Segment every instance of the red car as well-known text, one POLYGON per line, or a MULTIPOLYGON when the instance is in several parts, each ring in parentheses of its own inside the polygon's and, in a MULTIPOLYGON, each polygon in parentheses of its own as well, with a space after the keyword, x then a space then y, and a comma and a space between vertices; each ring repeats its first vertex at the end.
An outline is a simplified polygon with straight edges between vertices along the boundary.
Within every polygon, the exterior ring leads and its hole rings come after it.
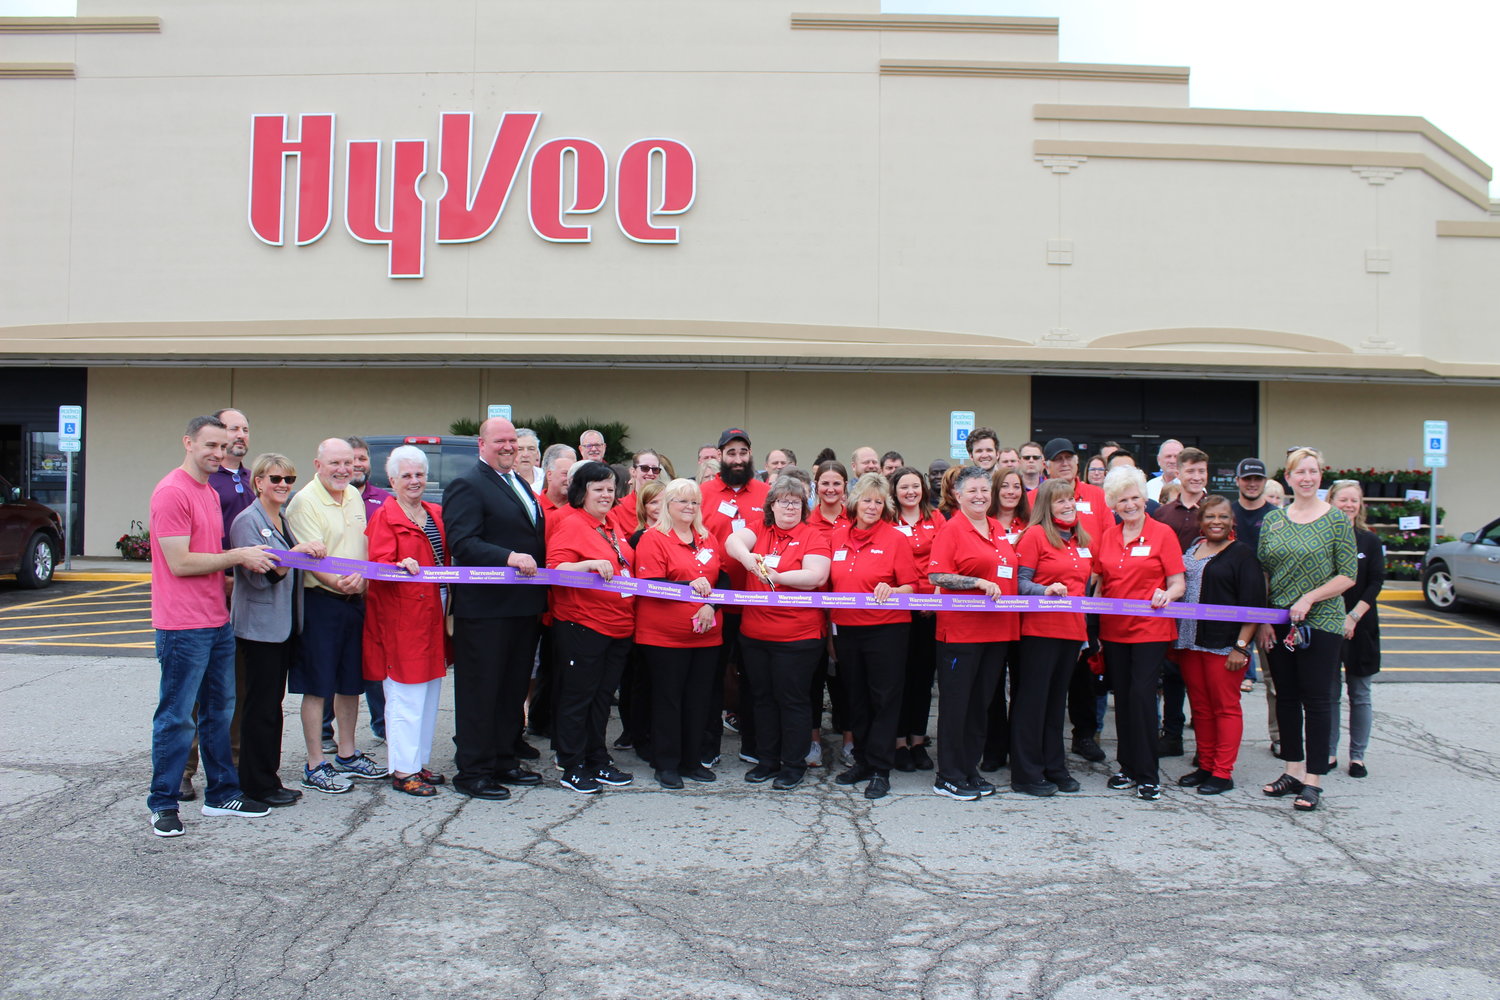
POLYGON ((22 491, 0 476, 0 574, 14 574, 22 586, 40 588, 50 585, 62 545, 60 516, 49 507, 22 496, 22 491))

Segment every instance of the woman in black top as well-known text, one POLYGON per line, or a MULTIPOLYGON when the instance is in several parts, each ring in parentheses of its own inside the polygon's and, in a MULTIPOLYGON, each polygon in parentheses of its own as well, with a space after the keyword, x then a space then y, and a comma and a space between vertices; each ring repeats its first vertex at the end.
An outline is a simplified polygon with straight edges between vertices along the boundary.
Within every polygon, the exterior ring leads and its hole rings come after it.
MULTIPOLYGON (((1343 594, 1346 611, 1342 662, 1350 700, 1349 719, 1349 775, 1362 778, 1368 775, 1365 761, 1373 715, 1371 688, 1374 674, 1380 670, 1379 628, 1376 606, 1384 581, 1384 546, 1367 526, 1361 485, 1355 480, 1340 480, 1333 483, 1328 495, 1329 502, 1348 516, 1355 531, 1358 568, 1354 586, 1343 594)), ((1339 683, 1336 675, 1333 695, 1334 707, 1329 756, 1336 758, 1339 736, 1339 683)))

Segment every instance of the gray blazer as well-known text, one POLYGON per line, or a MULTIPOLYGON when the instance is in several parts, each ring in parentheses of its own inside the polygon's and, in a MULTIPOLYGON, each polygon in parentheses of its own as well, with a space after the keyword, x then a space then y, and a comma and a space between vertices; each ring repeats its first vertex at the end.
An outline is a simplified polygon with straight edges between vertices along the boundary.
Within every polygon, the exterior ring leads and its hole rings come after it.
MULTIPOLYGON (((280 643, 290 638, 294 631, 301 632, 303 595, 302 572, 297 570, 282 570, 279 580, 273 571, 262 575, 237 566, 233 569, 235 582, 231 599, 231 619, 236 637, 259 642, 280 643)), ((265 545, 290 550, 296 543, 288 528, 284 534, 280 525, 272 524, 261 504, 256 502, 236 516, 231 525, 229 535, 231 547, 265 545)))

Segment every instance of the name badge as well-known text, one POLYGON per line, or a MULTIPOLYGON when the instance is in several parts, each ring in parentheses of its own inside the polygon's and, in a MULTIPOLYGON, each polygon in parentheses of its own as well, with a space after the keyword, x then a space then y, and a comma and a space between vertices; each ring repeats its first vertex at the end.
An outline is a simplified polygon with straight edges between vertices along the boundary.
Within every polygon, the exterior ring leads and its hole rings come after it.
POLYGON ((1079 500, 1075 502, 1075 509, 1079 512, 1085 514, 1092 514, 1091 502, 1087 501, 1079 500))
MULTIPOLYGON (((621 567, 615 574, 617 578, 630 576, 628 568, 621 567)), ((622 592, 618 595, 623 599, 628 599, 635 595, 631 593, 627 592, 622 592)))
POLYGON ((833 553, 833 562, 841 562, 846 560, 848 555, 848 550, 841 549, 833 553))
POLYGON ((721 514, 728 517, 737 517, 739 512, 737 507, 732 501, 724 500, 719 503, 717 510, 721 514))
POLYGON ((714 555, 713 551, 708 549, 700 549, 696 555, 696 560, 701 564, 706 564, 714 555))
POLYGON ((625 567, 620 567, 622 568, 618 569, 615 575, 622 577, 629 577, 630 575, 629 569, 625 567))
POLYGON ((896 526, 897 530, 904 535, 910 537, 914 534, 911 526, 906 524, 901 524, 896 526))
POLYGON ((1006 539, 1009 544, 1014 545, 1019 537, 1019 533, 1011 532, 1006 534, 1006 539))
POLYGON ((741 530, 745 527, 746 523, 745 519, 741 518, 734 518, 731 522, 731 527, 733 531, 737 531, 741 530))
POLYGON ((1011 579, 1014 575, 1014 568, 1009 566, 1002 565, 997 568, 997 577, 1000 579, 1011 579))
POLYGON ((1150 556, 1151 548, 1149 545, 1139 545, 1132 547, 1130 555, 1136 557, 1150 556))
POLYGON ((1091 558, 1091 552, 1089 548, 1085 547, 1079 547, 1077 550, 1078 555, 1083 558, 1091 558))
POLYGON ((771 555, 767 555, 762 558, 762 565, 768 569, 774 569, 778 568, 780 560, 780 556, 776 554, 771 555))
POLYGON ((260 532, 261 535, 266 538, 271 538, 273 533, 270 528, 262 528, 260 532))

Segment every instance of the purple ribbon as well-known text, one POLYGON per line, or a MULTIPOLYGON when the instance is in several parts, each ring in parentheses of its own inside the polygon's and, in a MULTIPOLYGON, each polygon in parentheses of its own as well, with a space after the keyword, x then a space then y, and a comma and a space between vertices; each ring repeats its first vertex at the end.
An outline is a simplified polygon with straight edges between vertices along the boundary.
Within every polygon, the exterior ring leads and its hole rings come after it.
POLYGON ((876 602, 872 594, 837 592, 715 590, 701 598, 686 585, 618 576, 607 582, 590 572, 543 569, 528 577, 509 567, 423 567, 413 576, 397 565, 331 557, 316 559, 301 553, 272 548, 268 551, 289 568, 340 574, 357 573, 370 580, 403 583, 556 585, 685 602, 725 605, 862 610, 886 610, 1062 612, 1276 624, 1286 623, 1290 618, 1284 609, 1177 603, 1155 610, 1148 601, 1116 598, 1011 596, 995 599, 973 594, 893 594, 884 602, 876 602))

